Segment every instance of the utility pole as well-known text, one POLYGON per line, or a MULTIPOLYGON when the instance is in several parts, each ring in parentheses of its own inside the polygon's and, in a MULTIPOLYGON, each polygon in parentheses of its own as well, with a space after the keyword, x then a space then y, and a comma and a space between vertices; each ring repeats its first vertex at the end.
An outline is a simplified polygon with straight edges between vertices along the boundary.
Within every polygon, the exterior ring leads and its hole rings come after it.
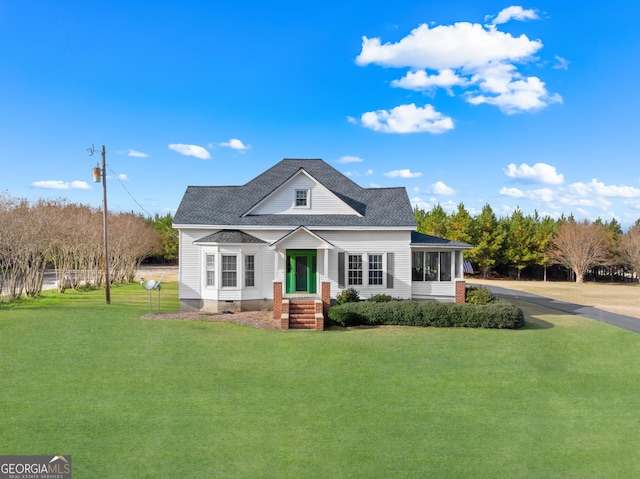
MULTIPOLYGON (((107 198, 106 175, 106 149, 104 145, 102 145, 102 168, 96 166, 93 170, 93 179, 95 183, 100 182, 100 177, 102 177, 103 193, 103 219, 104 251, 104 273, 105 287, 106 303, 110 305, 110 287, 109 264, 108 235, 108 221, 107 198)), ((92 144, 92 147, 88 149, 91 157, 94 154, 95 150, 92 144)))

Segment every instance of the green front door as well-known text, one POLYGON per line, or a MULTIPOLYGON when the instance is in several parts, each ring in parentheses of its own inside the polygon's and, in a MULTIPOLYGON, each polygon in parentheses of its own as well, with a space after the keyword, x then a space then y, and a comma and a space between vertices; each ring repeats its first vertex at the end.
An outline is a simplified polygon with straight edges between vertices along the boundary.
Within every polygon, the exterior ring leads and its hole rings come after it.
POLYGON ((316 287, 317 252, 313 250, 287 250, 286 256, 287 266, 286 293, 316 293, 316 287))

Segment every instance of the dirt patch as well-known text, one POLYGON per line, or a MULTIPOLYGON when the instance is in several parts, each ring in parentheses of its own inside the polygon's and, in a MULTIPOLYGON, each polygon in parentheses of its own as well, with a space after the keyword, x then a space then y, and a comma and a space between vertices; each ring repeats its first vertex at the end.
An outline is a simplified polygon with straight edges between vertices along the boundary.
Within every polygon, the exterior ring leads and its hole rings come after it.
POLYGON ((273 311, 246 311, 248 312, 230 313, 185 312, 172 312, 151 314, 142 316, 143 319, 162 320, 208 321, 231 322, 261 329, 274 330, 281 330, 281 321, 273 319, 273 311))

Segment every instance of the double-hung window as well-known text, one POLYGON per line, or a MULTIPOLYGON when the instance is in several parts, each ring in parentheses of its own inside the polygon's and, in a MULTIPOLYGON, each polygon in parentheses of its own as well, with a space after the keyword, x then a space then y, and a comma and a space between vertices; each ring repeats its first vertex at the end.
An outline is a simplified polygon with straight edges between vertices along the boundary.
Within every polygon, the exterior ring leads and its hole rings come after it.
POLYGON ((244 267, 245 287, 255 287, 255 255, 244 255, 244 267))
POLYGON ((368 254, 368 281, 369 285, 383 285, 383 254, 368 254))
POLYGON ((363 280, 362 255, 353 255, 349 254, 348 257, 348 285, 352 286, 357 285, 363 285, 363 280))
POLYGON ((222 255, 222 287, 237 287, 237 257, 234 255, 222 255))
POLYGON ((308 207, 308 190, 306 189, 296 189, 295 194, 295 206, 298 207, 308 207))
POLYGON ((215 286, 215 254, 206 254, 206 286, 212 287, 215 286))

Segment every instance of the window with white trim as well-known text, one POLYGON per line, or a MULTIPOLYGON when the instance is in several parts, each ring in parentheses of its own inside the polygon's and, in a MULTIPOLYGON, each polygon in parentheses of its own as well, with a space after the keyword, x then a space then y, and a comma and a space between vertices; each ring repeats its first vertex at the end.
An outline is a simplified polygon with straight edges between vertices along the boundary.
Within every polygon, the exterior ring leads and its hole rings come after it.
POLYGON ((349 254, 348 257, 348 279, 347 283, 351 286, 363 284, 363 272, 362 255, 353 255, 349 254))
POLYGON ((222 287, 237 287, 237 257, 234 255, 222 255, 222 287))
POLYGON ((206 271, 206 286, 211 287, 215 286, 215 254, 206 254, 205 258, 206 263, 205 267, 206 271))
POLYGON ((437 281, 446 282, 452 280, 452 252, 436 252, 412 251, 412 281, 437 281))
POLYGON ((295 192, 295 207, 302 207, 304 208, 309 206, 308 202, 309 190, 305 189, 296 189, 295 192))
POLYGON ((255 287, 255 255, 244 255, 244 269, 245 287, 255 287))
POLYGON ((368 254, 368 285, 383 285, 383 254, 368 254))

